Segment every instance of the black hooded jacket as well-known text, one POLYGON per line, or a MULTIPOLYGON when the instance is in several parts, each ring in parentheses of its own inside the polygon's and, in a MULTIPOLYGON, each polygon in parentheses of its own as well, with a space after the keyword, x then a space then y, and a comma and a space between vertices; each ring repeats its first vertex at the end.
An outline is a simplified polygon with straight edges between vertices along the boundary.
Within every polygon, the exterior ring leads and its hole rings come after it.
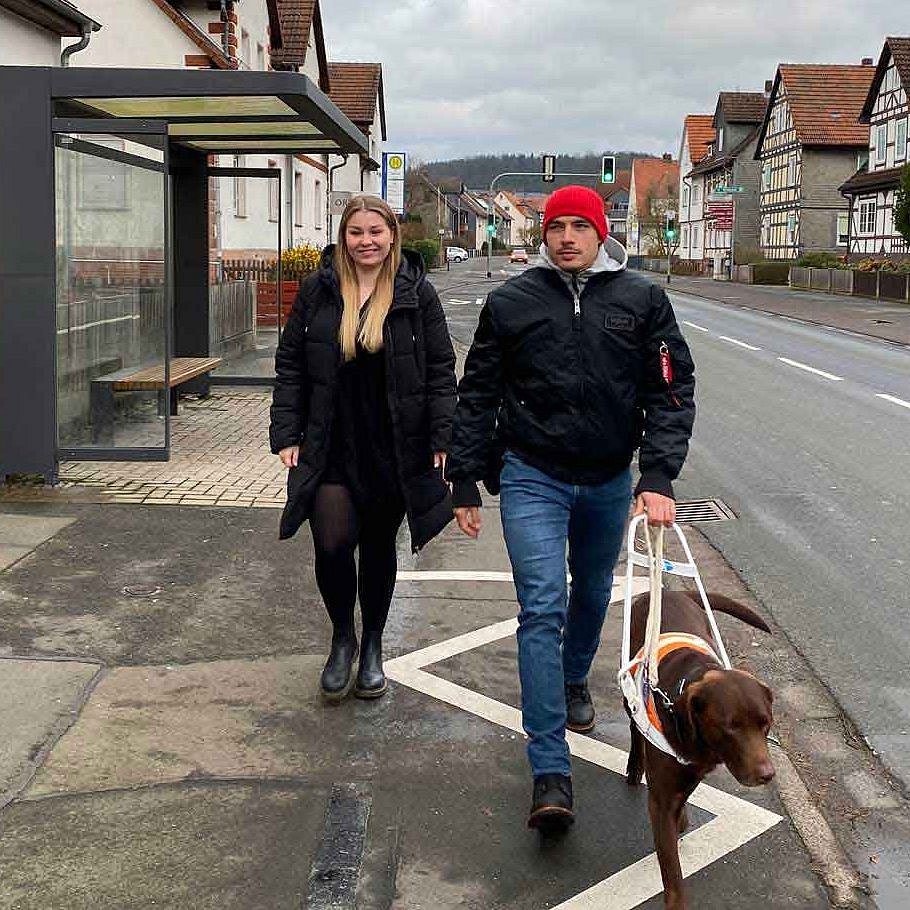
MULTIPOLYGON (((452 519, 452 508, 447 485, 433 463, 433 453, 448 451, 455 400, 455 357, 440 300, 427 278, 422 257, 405 249, 395 283, 394 298, 383 328, 386 363, 386 394, 392 422, 396 462, 414 550, 420 549, 452 519)), ((270 444, 273 454, 291 445, 301 445, 298 466, 289 470, 287 501, 280 524, 280 539, 291 538, 310 515, 313 499, 326 465, 336 401, 336 389, 342 360, 339 333, 343 304, 333 260, 334 246, 325 249, 319 270, 303 281, 276 353, 276 377, 271 410, 270 444)))
POLYGON ((490 293, 483 308, 458 393, 458 404, 446 472, 452 484, 455 506, 481 505, 477 482, 483 480, 492 494, 498 492, 502 451, 507 448, 526 462, 559 480, 576 484, 602 484, 627 468, 638 448, 641 477, 635 492, 651 491, 673 497, 672 485, 686 457, 695 414, 693 362, 664 290, 644 277, 624 271, 624 265, 589 276, 578 296, 554 268, 534 267, 490 293), (665 383, 661 360, 662 349, 672 366, 673 381, 665 383))

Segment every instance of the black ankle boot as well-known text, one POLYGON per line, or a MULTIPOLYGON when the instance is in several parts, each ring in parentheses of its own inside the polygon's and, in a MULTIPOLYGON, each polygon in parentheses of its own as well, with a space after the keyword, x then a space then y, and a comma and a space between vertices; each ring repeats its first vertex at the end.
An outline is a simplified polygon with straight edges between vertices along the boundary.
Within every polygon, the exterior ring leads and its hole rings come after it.
POLYGON ((334 632, 333 635, 330 653, 321 676, 321 687, 324 695, 330 700, 340 700, 346 695, 350 689, 353 678, 352 666, 358 652, 358 648, 356 636, 353 630, 342 632, 334 632))
POLYGON ((382 632, 364 631, 363 636, 359 667, 354 691, 355 697, 367 699, 376 698, 384 694, 387 688, 387 681, 383 671, 382 662, 382 632))

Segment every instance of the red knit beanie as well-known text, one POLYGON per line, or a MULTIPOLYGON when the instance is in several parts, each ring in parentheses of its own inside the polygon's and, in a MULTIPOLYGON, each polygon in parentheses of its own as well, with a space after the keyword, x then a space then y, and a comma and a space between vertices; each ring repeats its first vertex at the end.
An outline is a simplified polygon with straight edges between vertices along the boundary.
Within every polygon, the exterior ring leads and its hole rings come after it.
POLYGON ((609 227, 604 211, 604 201, 594 190, 584 186, 570 185, 558 189, 551 194, 546 203, 542 230, 544 239, 550 222, 558 217, 573 216, 585 219, 595 228, 601 241, 604 242, 609 233, 609 227))

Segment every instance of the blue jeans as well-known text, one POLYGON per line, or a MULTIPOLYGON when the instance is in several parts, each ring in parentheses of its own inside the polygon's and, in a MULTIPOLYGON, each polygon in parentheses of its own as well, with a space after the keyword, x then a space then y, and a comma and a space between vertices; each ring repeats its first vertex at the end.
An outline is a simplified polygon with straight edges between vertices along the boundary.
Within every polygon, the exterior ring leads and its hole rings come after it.
POLYGON ((500 507, 505 539, 520 607, 518 639, 523 725, 528 737, 528 756, 534 776, 549 773, 570 774, 569 752, 565 738, 566 710, 564 685, 585 681, 599 644, 601 631, 611 593, 614 566, 620 550, 631 497, 631 472, 627 469, 604 485, 575 485, 556 480, 507 451, 501 478, 500 507), (571 590, 567 597, 566 550, 572 579, 571 590))

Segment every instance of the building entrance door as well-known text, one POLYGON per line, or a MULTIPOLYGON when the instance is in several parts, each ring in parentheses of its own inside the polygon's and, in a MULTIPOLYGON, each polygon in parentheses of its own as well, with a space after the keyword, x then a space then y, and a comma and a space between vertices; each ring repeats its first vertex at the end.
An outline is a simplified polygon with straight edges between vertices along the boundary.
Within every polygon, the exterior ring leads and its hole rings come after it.
POLYGON ((163 124, 136 122, 117 125, 116 131, 104 130, 99 121, 55 121, 57 303, 56 308, 56 414, 58 459, 135 459, 166 460, 169 452, 172 306, 167 135, 163 124))

